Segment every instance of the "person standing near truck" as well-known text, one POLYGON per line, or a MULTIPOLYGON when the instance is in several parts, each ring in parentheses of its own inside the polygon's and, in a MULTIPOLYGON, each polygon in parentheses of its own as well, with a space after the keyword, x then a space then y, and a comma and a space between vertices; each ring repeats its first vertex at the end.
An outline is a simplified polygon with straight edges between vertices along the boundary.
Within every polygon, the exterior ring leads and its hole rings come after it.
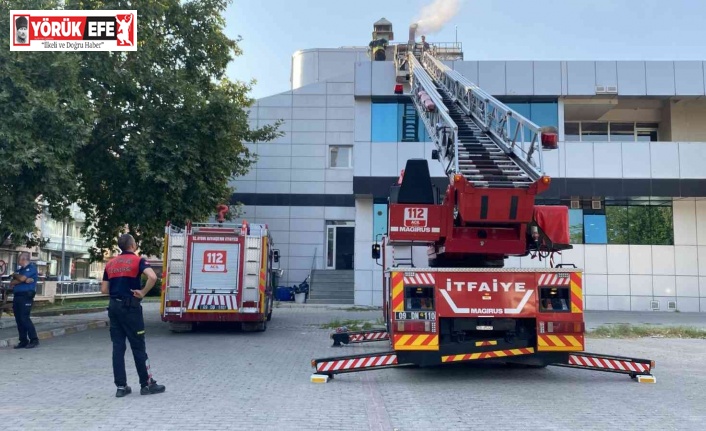
POLYGON ((159 385, 153 380, 149 370, 149 361, 146 351, 144 321, 142 311, 141 300, 150 291, 157 281, 157 276, 144 258, 134 254, 137 248, 134 238, 128 234, 123 234, 118 241, 118 245, 122 253, 108 262, 105 269, 101 286, 101 293, 111 295, 108 310, 110 322, 110 334, 113 345, 112 360, 113 364, 114 382, 117 387, 116 397, 123 397, 133 392, 127 384, 125 365, 126 337, 130 344, 141 387, 140 394, 145 395, 161 393, 165 391, 165 386, 159 385), (143 272, 148 278, 145 287, 141 289, 141 276, 143 272))
POLYGON ((12 274, 10 285, 13 290, 13 311, 19 335, 19 343, 14 347, 15 349, 26 348, 30 349, 39 346, 39 341, 36 330, 30 317, 30 315, 36 291, 38 272, 35 264, 31 262, 31 255, 27 252, 22 252, 19 256, 19 267, 18 271, 12 274))

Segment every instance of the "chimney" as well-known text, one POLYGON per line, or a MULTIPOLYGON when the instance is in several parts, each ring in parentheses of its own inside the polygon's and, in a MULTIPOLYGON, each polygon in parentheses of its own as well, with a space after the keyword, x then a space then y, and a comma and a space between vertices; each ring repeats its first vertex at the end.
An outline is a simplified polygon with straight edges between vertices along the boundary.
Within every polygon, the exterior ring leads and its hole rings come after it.
POLYGON ((409 30, 409 39, 408 43, 412 44, 415 43, 416 37, 416 33, 418 26, 417 22, 413 24, 411 24, 409 30))

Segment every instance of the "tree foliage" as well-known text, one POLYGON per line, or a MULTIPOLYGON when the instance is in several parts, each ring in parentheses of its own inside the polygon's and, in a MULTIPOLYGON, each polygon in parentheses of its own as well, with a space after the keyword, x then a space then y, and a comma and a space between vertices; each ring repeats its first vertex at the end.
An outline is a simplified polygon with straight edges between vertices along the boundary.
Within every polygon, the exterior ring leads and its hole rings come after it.
POLYGON ((65 217, 67 204, 76 199, 78 190, 74 165, 74 155, 86 142, 90 135, 93 113, 78 80, 81 68, 79 58, 72 53, 60 52, 13 52, 9 51, 10 29, 8 25, 10 8, 42 9, 56 6, 56 2, 40 1, 0 3, 0 21, 6 24, 0 26, 0 39, 3 43, 0 49, 0 243, 8 242, 15 245, 34 245, 40 242, 35 225, 37 215, 47 204, 50 213, 57 218, 65 217))
MULTIPOLYGON (((52 99, 43 93, 25 105, 27 110, 49 110, 53 116, 44 122, 34 123, 26 118, 8 127, 14 135, 14 149, 26 142, 18 128, 23 126, 31 129, 27 137, 55 143, 51 150, 61 157, 45 152, 53 165, 65 169, 52 175, 61 180, 32 190, 27 197, 41 194, 58 202, 77 201, 86 215, 85 234, 96 242, 95 257, 102 254, 100 250, 113 248, 118 234, 127 230, 135 236, 143 253, 158 254, 164 225, 167 221, 183 225, 187 220, 203 221, 213 214, 218 204, 228 203, 233 192, 228 180, 248 171, 255 159, 242 142, 266 142, 277 136, 277 124, 253 130, 249 128, 246 108, 254 102, 247 96, 249 84, 230 81, 224 76, 228 62, 241 53, 237 41, 225 36, 223 12, 230 1, 222 0, 141 0, 125 1, 67 0, 64 8, 78 10, 107 9, 136 9, 138 13, 138 47, 136 52, 90 52, 58 53, 48 62, 49 53, 36 53, 36 69, 28 68, 28 53, 10 53, 4 45, 0 54, 9 58, 7 85, 15 86, 32 76, 37 80, 26 83, 27 91, 39 91, 38 81, 53 77, 62 92, 52 99), (71 116, 70 121, 58 121, 63 108, 71 116), (48 77, 36 77, 37 70, 45 73, 48 77), (61 97, 67 101, 65 107, 58 102, 61 97)), ((26 172, 16 170, 17 178, 25 178, 26 172)), ((10 113, 13 107, 3 107, 10 113)))

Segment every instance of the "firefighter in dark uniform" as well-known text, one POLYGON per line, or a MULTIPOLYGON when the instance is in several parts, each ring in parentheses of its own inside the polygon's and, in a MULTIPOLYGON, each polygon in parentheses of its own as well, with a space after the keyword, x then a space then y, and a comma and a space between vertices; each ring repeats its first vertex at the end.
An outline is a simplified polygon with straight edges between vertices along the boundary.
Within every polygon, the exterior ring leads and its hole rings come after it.
POLYGON ((108 310, 110 322, 110 334, 113 345, 112 360, 113 364, 114 382, 117 387, 116 397, 122 397, 131 393, 131 388, 127 384, 125 365, 126 337, 130 344, 141 387, 141 396, 165 392, 165 386, 157 384, 151 377, 145 342, 145 329, 142 311, 141 300, 152 288, 157 280, 156 275, 144 258, 135 254, 136 242, 130 234, 123 234, 118 241, 118 245, 122 253, 108 262, 105 269, 101 289, 101 293, 111 295, 108 310), (141 289, 141 276, 143 272, 148 278, 145 287, 141 289))
POLYGON ((19 335, 19 343, 14 347, 15 349, 26 348, 33 348, 39 345, 37 333, 30 316, 36 291, 38 272, 35 264, 30 261, 31 257, 29 252, 22 252, 19 256, 19 268, 17 272, 13 273, 10 285, 13 290, 13 311, 15 318, 19 335))

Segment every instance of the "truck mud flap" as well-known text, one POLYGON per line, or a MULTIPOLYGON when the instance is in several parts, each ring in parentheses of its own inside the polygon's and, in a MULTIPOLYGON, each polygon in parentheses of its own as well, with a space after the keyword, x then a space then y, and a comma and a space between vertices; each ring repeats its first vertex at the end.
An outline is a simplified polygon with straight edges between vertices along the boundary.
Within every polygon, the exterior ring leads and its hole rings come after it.
POLYGON ((386 341, 390 339, 389 334, 386 330, 370 330, 349 332, 343 328, 338 328, 335 332, 330 334, 330 338, 334 341, 332 347, 340 347, 344 344, 353 344, 382 341, 386 341))
POLYGON ((625 374, 642 383, 655 383, 656 379, 651 373, 655 366, 654 360, 632 358, 626 357, 583 352, 572 352, 567 355, 566 362, 556 362, 549 365, 556 366, 606 372, 625 374))

